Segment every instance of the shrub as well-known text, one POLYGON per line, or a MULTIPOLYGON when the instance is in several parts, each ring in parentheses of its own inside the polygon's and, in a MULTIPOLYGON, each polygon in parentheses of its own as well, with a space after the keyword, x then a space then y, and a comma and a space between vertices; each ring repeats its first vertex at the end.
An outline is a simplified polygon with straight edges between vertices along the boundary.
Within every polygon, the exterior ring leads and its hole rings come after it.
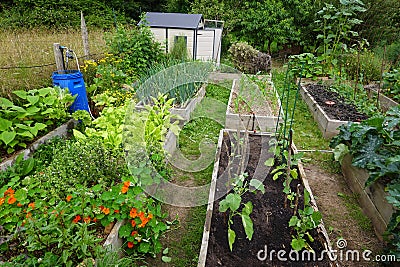
POLYGON ((398 69, 394 69, 391 71, 383 74, 383 92, 387 95, 395 100, 399 101, 400 99, 400 72, 398 69))
POLYGON ((261 52, 255 49, 246 42, 239 42, 233 44, 229 49, 235 68, 241 71, 246 73, 250 73, 254 74, 260 71, 264 71, 266 72, 270 71, 271 67, 271 56, 267 54, 261 52))
POLYGON ((343 66, 344 70, 348 77, 348 78, 353 80, 357 79, 357 72, 358 74, 358 78, 361 83, 366 84, 370 83, 371 81, 375 81, 380 80, 381 76, 381 71, 382 59, 377 56, 376 54, 370 51, 365 51, 359 54, 355 53, 347 54, 343 56, 343 66))

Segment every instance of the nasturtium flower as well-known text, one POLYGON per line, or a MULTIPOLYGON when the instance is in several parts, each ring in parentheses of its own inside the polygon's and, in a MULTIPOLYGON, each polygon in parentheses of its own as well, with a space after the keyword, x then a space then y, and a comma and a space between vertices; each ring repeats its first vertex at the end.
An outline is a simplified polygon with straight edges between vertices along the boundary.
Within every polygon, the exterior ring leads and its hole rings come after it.
POLYGON ((145 213, 142 211, 138 213, 139 218, 143 221, 146 217, 145 218, 145 213))
POLYGON ((129 241, 128 242, 127 244, 128 248, 133 248, 134 247, 134 243, 129 241))
POLYGON ((0 198, 0 206, 5 202, 5 198, 0 198))
POLYGON ((33 202, 31 203, 29 203, 28 206, 29 207, 32 209, 36 208, 35 207, 35 203, 33 202))
MULTIPOLYGON (((22 207, 23 205, 20 203, 17 204, 18 207, 22 207)), ((1 202, 0 204, 1 206, 1 202)), ((0 199, 0 201, 1 201, 1 200, 0 199)))
POLYGON ((91 219, 89 216, 87 217, 86 217, 82 220, 86 223, 90 223, 91 219))
POLYGON ((71 197, 73 196, 69 195, 66 197, 66 201, 69 202, 71 202, 69 201, 73 198, 71 197))
POLYGON ((10 187, 11 188, 9 188, 4 192, 4 196, 11 195, 13 195, 15 191, 10 187))
POLYGON ((101 211, 105 214, 108 215, 110 213, 110 209, 109 208, 105 208, 101 211))
POLYGON ((121 211, 117 210, 114 210, 114 213, 119 213, 121 211))
POLYGON ((148 219, 152 219, 153 218, 153 214, 149 213, 148 215, 148 219))
POLYGON ((125 194, 128 190, 130 188, 128 187, 123 186, 121 189, 121 193, 125 194))
POLYGON ((8 200, 8 204, 10 204, 10 205, 16 202, 18 200, 13 196, 15 195, 10 195, 9 199, 8 200))
POLYGON ((76 215, 72 222, 75 223, 79 222, 81 220, 81 216, 80 215, 76 215))
POLYGON ((133 228, 134 226, 135 228, 136 224, 135 220, 131 220, 131 224, 133 228))
POLYGON ((132 208, 130 212, 130 217, 132 218, 136 218, 138 216, 137 211, 137 209, 136 208, 132 208))
POLYGON ((132 231, 131 234, 131 236, 134 236, 138 234, 138 232, 136 231, 132 231))

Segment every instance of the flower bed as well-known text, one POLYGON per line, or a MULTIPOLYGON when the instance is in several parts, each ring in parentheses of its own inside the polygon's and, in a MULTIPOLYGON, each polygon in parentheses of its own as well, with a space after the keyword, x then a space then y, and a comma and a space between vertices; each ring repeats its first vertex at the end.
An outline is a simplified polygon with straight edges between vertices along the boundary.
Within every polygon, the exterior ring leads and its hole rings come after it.
MULTIPOLYGON (((240 225, 240 216, 234 217, 231 226, 235 235, 232 249, 229 245, 229 232, 231 228, 227 229, 226 225, 228 220, 226 212, 219 212, 222 204, 221 198, 230 190, 227 186, 229 179, 229 169, 238 165, 229 165, 229 156, 232 148, 230 142, 235 132, 223 129, 220 133, 218 146, 210 190, 209 201, 203 235, 201 251, 200 252, 198 266, 216 266, 220 265, 231 266, 276 266, 290 266, 296 262, 290 260, 282 262, 275 258, 271 259, 267 251, 273 250, 278 251, 284 249, 287 254, 291 246, 293 232, 289 228, 288 223, 294 212, 289 208, 283 208, 284 197, 282 190, 283 186, 281 180, 274 181, 268 173, 268 169, 263 163, 273 155, 268 151, 268 143, 272 136, 267 134, 249 134, 249 146, 245 158, 248 158, 246 170, 249 179, 256 179, 262 181, 266 192, 262 195, 259 191, 256 195, 250 192, 243 194, 243 202, 252 201, 250 216, 254 231, 251 240, 246 239, 248 229, 240 225)), ((322 223, 310 233, 314 238, 314 242, 309 244, 318 256, 323 250, 330 251, 329 239, 322 223)), ((299 166, 300 181, 293 182, 292 187, 306 188, 310 195, 311 209, 316 212, 317 208, 301 166, 299 166)), ((325 261, 309 263, 321 266, 331 266, 329 260, 325 258, 325 261)), ((249 206, 247 202, 241 211, 242 215, 249 206)), ((303 200, 299 200, 299 207, 304 205, 303 200)))

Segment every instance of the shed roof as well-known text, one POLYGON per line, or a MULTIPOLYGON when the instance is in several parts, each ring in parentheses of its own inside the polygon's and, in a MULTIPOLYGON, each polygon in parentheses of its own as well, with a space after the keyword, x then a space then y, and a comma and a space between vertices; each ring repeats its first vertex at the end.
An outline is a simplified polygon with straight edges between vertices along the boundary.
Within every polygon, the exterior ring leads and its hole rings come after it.
MULTIPOLYGON (((145 19, 147 25, 151 27, 170 28, 198 29, 199 25, 202 20, 202 14, 193 14, 171 13, 149 12, 147 12, 145 19)), ((143 24, 145 22, 140 20, 139 24, 143 24)))

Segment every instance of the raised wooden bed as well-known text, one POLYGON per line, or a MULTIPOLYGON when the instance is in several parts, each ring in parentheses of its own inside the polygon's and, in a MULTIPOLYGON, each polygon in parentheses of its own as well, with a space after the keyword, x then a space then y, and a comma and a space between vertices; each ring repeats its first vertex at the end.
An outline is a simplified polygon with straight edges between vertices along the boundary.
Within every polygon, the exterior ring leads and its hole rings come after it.
POLYGON ((62 125, 40 138, 30 145, 25 149, 19 151, 12 156, 2 161, 0 165, 0 171, 2 171, 13 165, 16 159, 19 155, 23 155, 24 159, 26 159, 32 155, 37 149, 41 144, 45 143, 51 139, 52 138, 57 136, 62 137, 66 136, 68 134, 68 130, 74 128, 77 123, 78 122, 72 119, 71 120, 62 125))
POLYGON ((349 154, 344 157, 342 164, 342 171, 347 183, 351 189, 353 193, 359 196, 358 200, 365 214, 370 218, 378 237, 382 240, 382 236, 387 227, 394 210, 392 205, 388 203, 386 199, 387 193, 384 186, 378 182, 373 183, 370 187, 365 187, 365 183, 369 176, 368 171, 352 166, 352 158, 349 154))
MULTIPOLYGON (((207 84, 203 84, 192 99, 183 106, 185 107, 174 107, 170 110, 172 114, 178 115, 183 118, 183 122, 185 122, 189 120, 191 114, 197 105, 204 98, 206 90, 205 91, 206 85, 207 84)), ((135 107, 137 111, 141 111, 145 110, 145 106, 144 106, 142 101, 140 101, 135 107)))
POLYGON ((331 119, 311 95, 304 86, 303 83, 300 88, 300 93, 303 99, 306 103, 316 122, 318 126, 321 131, 324 138, 329 139, 338 134, 339 132, 338 127, 349 122, 346 121, 331 119))
MULTIPOLYGON (((400 104, 387 96, 385 96, 381 91, 379 95, 379 100, 380 108, 385 112, 392 107, 397 106, 400 104)), ((372 93, 375 98, 378 93, 378 84, 372 84, 364 87, 366 90, 372 93)))
MULTIPOLYGON (((260 89, 254 84, 251 85, 258 88, 240 88, 240 79, 234 79, 233 81, 226 114, 225 128, 230 129, 251 130, 255 130, 263 132, 274 132, 277 124, 278 118, 274 113, 279 113, 278 111, 274 112, 270 104, 268 104, 266 97, 262 94, 260 89), (239 99, 239 105, 248 105, 251 111, 243 112, 240 110, 235 110, 235 99, 243 96, 243 101, 239 99), (251 95, 253 94, 246 92, 246 89, 258 92, 258 94, 251 95)), ((273 92, 278 102, 276 106, 281 107, 278 94, 271 80, 270 82, 273 92)))
MULTIPOLYGON (((254 224, 254 230, 253 239, 249 241, 242 237, 236 236, 237 239, 234 244, 234 255, 230 256, 227 239, 221 243, 227 242, 222 249, 225 256, 215 255, 216 251, 221 251, 221 247, 215 248, 216 239, 221 240, 215 236, 216 234, 216 225, 222 225, 223 221, 214 221, 213 216, 218 208, 222 192, 228 193, 224 190, 223 185, 227 182, 225 177, 219 174, 221 164, 223 160, 221 156, 224 136, 228 133, 234 133, 237 131, 229 130, 221 130, 219 137, 218 145, 210 189, 209 198, 205 221, 201 248, 199 256, 198 267, 211 266, 217 266, 218 264, 213 265, 209 262, 211 258, 214 263, 219 261, 221 266, 231 266, 232 261, 236 261, 234 266, 291 266, 291 264, 299 264, 301 263, 259 261, 258 254, 259 250, 264 249, 268 242, 274 241, 274 237, 268 235, 274 233, 278 235, 289 234, 288 232, 281 233, 277 230, 278 226, 283 224, 279 216, 280 212, 274 213, 275 210, 271 210, 267 214, 263 214, 254 206, 254 216, 261 217, 263 221, 261 225, 254 224), (249 246, 256 239, 260 242, 260 237, 265 242, 258 250, 258 246, 252 249, 238 247, 235 252, 235 245, 240 246, 239 242, 249 246), (269 231, 260 231, 260 227, 264 227, 269 224, 269 231), (240 255, 235 254, 237 253, 245 255, 246 259, 242 259, 240 255), (211 247, 210 243, 215 245, 211 247), (225 254, 228 250, 228 256, 225 254), (208 255, 212 253, 213 256, 208 255)), ((323 247, 325 252, 331 252, 330 241, 327 233, 322 222, 315 231, 317 237, 314 242, 319 244, 323 247)), ((261 149, 259 159, 259 164, 252 177, 258 179, 261 177, 266 177, 268 172, 265 168, 264 163, 264 159, 272 156, 267 149, 261 149)), ((317 211, 318 209, 307 180, 301 163, 299 166, 299 174, 303 187, 310 192, 311 206, 317 211)), ((266 186, 267 192, 261 196, 271 198, 278 193, 279 189, 266 186)), ((265 139, 271 138, 271 135, 266 133, 257 133, 251 135, 261 137, 261 144, 269 143, 265 139)), ((325 255, 327 260, 316 264, 319 266, 335 266, 334 262, 329 261, 328 256, 325 255)), ((290 249, 290 244, 280 244, 280 249, 290 249)), ((298 152, 293 145, 293 152, 298 152)), ((280 181, 272 181, 274 182, 281 185, 280 181)), ((251 151, 249 157, 253 157, 251 151)), ((310 267, 316 265, 306 265, 310 267)), ((237 229, 243 226, 239 225, 237 229)), ((226 235, 226 233, 221 234, 226 235)))

